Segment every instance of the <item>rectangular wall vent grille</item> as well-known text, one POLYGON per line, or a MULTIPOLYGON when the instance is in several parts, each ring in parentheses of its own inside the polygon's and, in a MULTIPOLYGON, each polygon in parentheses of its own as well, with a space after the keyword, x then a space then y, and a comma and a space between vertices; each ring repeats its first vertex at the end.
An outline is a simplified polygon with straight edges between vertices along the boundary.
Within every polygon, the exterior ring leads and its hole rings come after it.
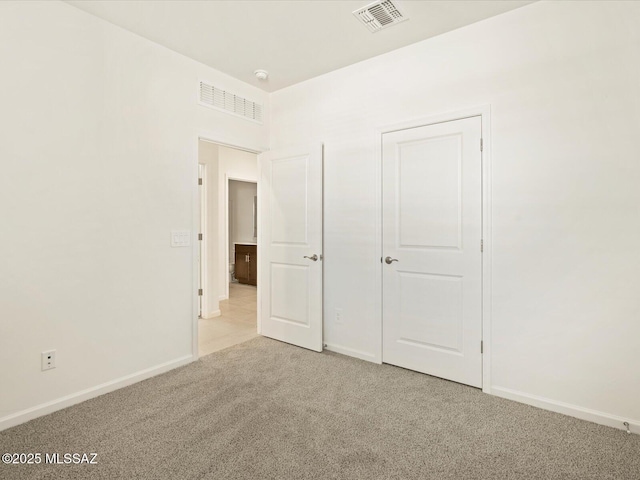
POLYGON ((221 110, 259 123, 263 123, 263 109, 262 105, 201 81, 199 89, 199 104, 221 110))
POLYGON ((376 32, 380 30, 404 21, 408 19, 391 0, 379 0, 353 12, 357 19, 367 27, 372 32, 376 32))

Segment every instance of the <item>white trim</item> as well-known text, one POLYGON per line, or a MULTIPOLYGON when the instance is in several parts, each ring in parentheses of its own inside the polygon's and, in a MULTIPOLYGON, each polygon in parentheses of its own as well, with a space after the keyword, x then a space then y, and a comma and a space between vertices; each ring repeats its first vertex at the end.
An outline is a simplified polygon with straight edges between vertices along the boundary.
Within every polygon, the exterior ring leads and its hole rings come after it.
POLYGON ((603 425, 619 429, 625 429, 623 423, 628 422, 632 433, 640 434, 640 420, 628 419, 603 412, 582 407, 575 405, 546 398, 497 386, 492 386, 492 395, 526 404, 546 410, 570 416, 603 425))
POLYGON ((262 310, 261 303, 262 302, 261 273, 260 261, 264 252, 262 248, 263 229, 262 222, 261 189, 261 185, 263 185, 262 177, 263 173, 263 164, 260 153, 257 157, 257 188, 258 204, 257 227, 257 236, 256 240, 257 244, 256 250, 258 259, 257 270, 257 299, 256 312, 257 332, 260 336, 262 333, 262 319, 261 314, 262 310))
POLYGON ((209 319, 221 316, 221 310, 215 310, 217 311, 210 312, 205 315, 203 315, 202 319, 209 319))
MULTIPOLYGON (((192 334, 192 355, 195 360, 199 359, 198 344, 198 321, 201 308, 200 297, 197 292, 200 287, 200 279, 201 275, 200 268, 200 253, 201 247, 198 238, 198 234, 200 229, 201 215, 201 193, 198 178, 200 178, 199 144, 195 142, 192 154, 196 161, 192 163, 195 169, 195 175, 193 175, 192 200, 192 226, 191 230, 193 239, 191 248, 192 252, 192 290, 193 294, 192 301, 192 320, 191 324, 192 334)), ((202 312, 206 304, 202 303, 202 312)))
POLYGON ((491 340, 492 298, 492 218, 492 179, 491 156, 492 151, 491 132, 491 109, 489 104, 478 108, 481 115, 481 127, 483 147, 482 156, 482 222, 483 247, 482 264, 482 326, 483 356, 483 392, 490 394, 492 389, 491 382, 491 358, 492 344, 491 340))
POLYGON ((207 183, 208 172, 207 165, 198 163, 201 168, 202 177, 201 175, 202 182, 199 198, 199 231, 203 236, 203 240, 198 240, 199 260, 198 268, 199 286, 203 289, 203 294, 200 299, 201 305, 200 311, 203 318, 209 307, 206 293, 208 290, 207 270, 208 260, 207 248, 208 246, 208 220, 207 222, 208 211, 207 207, 208 201, 207 183))
POLYGON ((378 359, 376 354, 361 351, 339 345, 333 344, 326 344, 325 342, 324 347, 325 350, 341 354, 348 356, 353 357, 366 361, 379 364, 382 363, 378 359))
POLYGON ((377 343, 379 347, 376 352, 375 359, 376 363, 382 364, 383 343, 383 307, 382 303, 383 295, 383 283, 382 278, 383 274, 382 265, 383 240, 382 221, 383 210, 382 205, 382 135, 385 130, 384 126, 375 130, 374 135, 374 141, 375 183, 374 193, 376 209, 375 222, 375 230, 376 234, 375 245, 375 251, 380 252, 380 258, 375 257, 372 260, 376 265, 378 272, 374 279, 375 283, 375 288, 378 293, 379 299, 376 306, 377 311, 374 317, 378 319, 378 327, 376 330, 377 343))
MULTIPOLYGON (((375 151, 374 157, 376 172, 376 247, 381 257, 373 259, 377 262, 383 257, 382 228, 382 135, 390 132, 472 117, 480 116, 483 143, 482 162, 482 210, 484 251, 482 257, 482 330, 484 352, 482 360, 483 369, 482 390, 486 393, 491 393, 491 279, 492 251, 491 220, 491 139, 490 121, 491 109, 489 104, 470 108, 449 112, 378 127, 374 131, 374 139, 375 151)), ((375 356, 378 363, 382 363, 382 348, 383 344, 382 331, 383 326, 382 295, 382 263, 375 281, 380 295, 378 305, 378 328, 376 328, 379 351, 375 356)))
POLYGON ((205 134, 198 135, 198 140, 216 144, 216 145, 234 149, 258 155, 259 154, 268 151, 268 147, 259 146, 255 145, 243 147, 244 146, 240 146, 235 142, 240 142, 242 140, 230 137, 226 139, 218 139, 218 137, 205 134))
POLYGON ((324 259, 325 257, 325 162, 326 146, 323 141, 321 145, 321 219, 320 258, 322 263, 321 266, 321 303, 322 313, 321 317, 322 325, 322 350, 328 346, 324 343, 325 337, 325 297, 325 274, 326 270, 325 265, 326 263, 324 259))
POLYGON ((80 391, 15 413, 0 419, 0 431, 71 406, 130 385, 166 372, 197 360, 193 355, 187 355, 177 359, 124 376, 117 379, 94 386, 80 391))

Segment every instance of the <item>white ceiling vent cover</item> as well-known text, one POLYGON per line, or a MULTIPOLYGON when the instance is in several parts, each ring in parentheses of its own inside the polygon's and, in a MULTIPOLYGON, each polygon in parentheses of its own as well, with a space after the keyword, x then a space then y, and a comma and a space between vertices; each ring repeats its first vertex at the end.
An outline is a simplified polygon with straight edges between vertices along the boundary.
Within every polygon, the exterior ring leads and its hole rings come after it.
POLYGON ((263 109, 262 105, 239 96, 209 84, 200 80, 199 91, 199 104, 216 109, 260 123, 263 123, 263 109))
POLYGON ((353 12, 357 19, 367 27, 371 32, 375 32, 402 22, 408 19, 391 0, 382 0, 370 4, 353 12))

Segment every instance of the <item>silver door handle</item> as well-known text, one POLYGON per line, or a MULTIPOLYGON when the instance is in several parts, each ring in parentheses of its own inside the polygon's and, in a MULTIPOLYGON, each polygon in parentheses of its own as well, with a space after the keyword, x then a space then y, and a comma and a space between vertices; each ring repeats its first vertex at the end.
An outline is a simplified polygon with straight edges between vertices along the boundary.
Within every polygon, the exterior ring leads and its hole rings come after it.
POLYGON ((385 259, 385 261, 387 264, 391 264, 393 262, 398 262, 398 260, 396 259, 394 259, 389 256, 388 255, 385 259))
POLYGON ((318 256, 319 255, 315 254, 311 256, 305 256, 302 258, 306 258, 311 260, 315 262, 316 261, 318 260, 318 256))

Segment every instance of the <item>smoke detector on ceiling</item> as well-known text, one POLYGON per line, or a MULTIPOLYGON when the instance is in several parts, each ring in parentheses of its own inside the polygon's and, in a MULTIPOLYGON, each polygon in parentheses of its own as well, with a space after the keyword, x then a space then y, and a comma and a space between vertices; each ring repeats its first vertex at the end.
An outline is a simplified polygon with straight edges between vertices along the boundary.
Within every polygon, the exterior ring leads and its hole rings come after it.
POLYGON ((390 0, 379 0, 368 5, 353 12, 354 16, 372 32, 375 32, 402 22, 409 19, 400 11, 397 5, 390 0))
POLYGON ((267 80, 268 76, 269 75, 267 71, 263 69, 259 69, 254 71, 254 75, 260 80, 262 81, 267 80))

